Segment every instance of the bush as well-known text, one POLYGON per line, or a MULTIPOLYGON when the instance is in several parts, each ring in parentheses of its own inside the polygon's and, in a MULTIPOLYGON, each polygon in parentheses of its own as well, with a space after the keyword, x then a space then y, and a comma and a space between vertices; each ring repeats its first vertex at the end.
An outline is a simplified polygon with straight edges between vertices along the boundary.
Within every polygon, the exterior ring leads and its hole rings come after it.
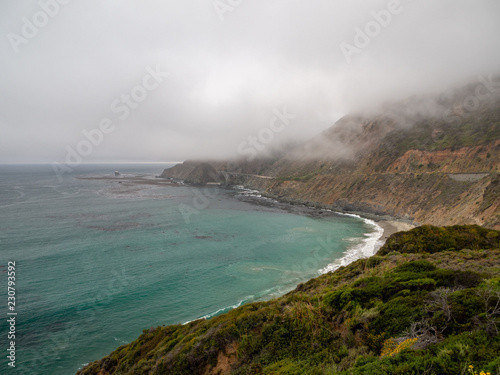
POLYGON ((437 227, 425 225, 406 232, 399 232, 394 234, 388 239, 383 247, 378 251, 377 255, 386 255, 391 252, 396 251, 403 253, 434 253, 444 251, 456 251, 464 249, 488 249, 500 247, 500 231, 487 229, 476 225, 462 225, 446 227, 437 227))
POLYGON ((366 263, 366 267, 369 269, 371 269, 375 267, 381 263, 385 258, 381 256, 380 256, 375 255, 367 259, 366 263))

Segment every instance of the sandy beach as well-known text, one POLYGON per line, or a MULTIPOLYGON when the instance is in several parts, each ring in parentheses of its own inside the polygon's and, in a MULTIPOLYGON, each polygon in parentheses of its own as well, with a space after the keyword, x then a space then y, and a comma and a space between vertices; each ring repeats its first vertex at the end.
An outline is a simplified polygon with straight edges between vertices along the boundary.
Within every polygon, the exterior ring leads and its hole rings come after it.
POLYGON ((395 220, 382 220, 377 222, 378 225, 383 228, 384 232, 381 238, 384 242, 393 234, 400 231, 406 231, 415 228, 415 225, 410 224, 408 223, 395 220))

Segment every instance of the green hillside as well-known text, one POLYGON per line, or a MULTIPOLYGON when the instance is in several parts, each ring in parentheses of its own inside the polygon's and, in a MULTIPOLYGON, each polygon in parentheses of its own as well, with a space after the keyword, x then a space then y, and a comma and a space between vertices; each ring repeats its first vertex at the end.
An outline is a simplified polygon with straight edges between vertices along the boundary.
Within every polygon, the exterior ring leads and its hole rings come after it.
POLYGON ((500 375, 500 232, 474 226, 436 227, 426 226, 392 235, 376 256, 359 260, 348 266, 309 281, 284 296, 271 301, 247 304, 226 314, 207 320, 198 320, 185 325, 164 326, 147 330, 135 341, 119 348, 108 356, 87 366, 78 374, 288 374, 465 374, 483 371, 500 375))

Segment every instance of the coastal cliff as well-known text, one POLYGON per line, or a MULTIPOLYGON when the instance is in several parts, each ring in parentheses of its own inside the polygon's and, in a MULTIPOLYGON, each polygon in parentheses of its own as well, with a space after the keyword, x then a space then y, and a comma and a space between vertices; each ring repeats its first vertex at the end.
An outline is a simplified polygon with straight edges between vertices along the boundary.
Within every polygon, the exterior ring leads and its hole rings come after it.
MULTIPOLYGON (((467 112, 460 105, 469 90, 464 93, 432 113, 409 109, 423 106, 414 100, 400 103, 388 109, 386 114, 346 116, 323 133, 283 154, 277 158, 262 158, 249 161, 244 159, 210 162, 214 169, 212 174, 219 183, 244 185, 261 191, 265 195, 283 200, 330 208, 334 210, 383 215, 406 219, 419 224, 447 225, 464 224, 476 224, 500 230, 500 98, 493 97, 474 112, 467 112)), ((199 162, 187 162, 164 171, 161 177, 184 179, 199 162)))
POLYGON ((462 106, 471 89, 464 89, 460 94, 441 100, 439 108, 431 110, 416 99, 389 106, 384 113, 346 116, 321 134, 275 157, 205 162, 189 161, 164 171, 161 177, 198 185, 215 182, 224 185, 245 185, 281 200, 337 210, 388 216, 412 221, 423 226, 391 235, 375 256, 359 260, 300 285, 292 292, 271 301, 250 303, 208 320, 197 320, 184 325, 161 326, 145 330, 139 338, 80 370, 77 375, 188 374, 216 375, 243 374, 317 375, 322 374, 477 374, 482 371, 500 375, 500 231, 500 194, 500 98, 491 97, 472 112, 462 106))

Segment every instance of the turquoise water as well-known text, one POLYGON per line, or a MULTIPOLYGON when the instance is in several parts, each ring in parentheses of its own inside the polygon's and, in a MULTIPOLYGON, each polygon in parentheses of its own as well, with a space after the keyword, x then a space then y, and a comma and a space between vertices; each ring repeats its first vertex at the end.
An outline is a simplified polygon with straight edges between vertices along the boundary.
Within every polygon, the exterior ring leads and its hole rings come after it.
POLYGON ((375 226, 357 217, 333 215, 317 218, 290 212, 274 202, 253 196, 249 191, 122 183, 111 180, 79 179, 75 177, 110 175, 116 168, 124 175, 142 174, 152 176, 160 174, 165 165, 87 165, 79 168, 59 181, 49 166, 5 166, 0 166, 0 269, 2 322, 0 336, 1 350, 7 353, 7 261, 16 261, 16 370, 8 369, 6 356, 2 356, 1 373, 6 369, 16 374, 73 374, 84 364, 102 357, 121 345, 137 338, 143 330, 157 325, 181 323, 222 313, 243 303, 275 297, 293 289, 298 283, 318 275, 319 271, 333 262, 342 262, 373 245, 375 226))

